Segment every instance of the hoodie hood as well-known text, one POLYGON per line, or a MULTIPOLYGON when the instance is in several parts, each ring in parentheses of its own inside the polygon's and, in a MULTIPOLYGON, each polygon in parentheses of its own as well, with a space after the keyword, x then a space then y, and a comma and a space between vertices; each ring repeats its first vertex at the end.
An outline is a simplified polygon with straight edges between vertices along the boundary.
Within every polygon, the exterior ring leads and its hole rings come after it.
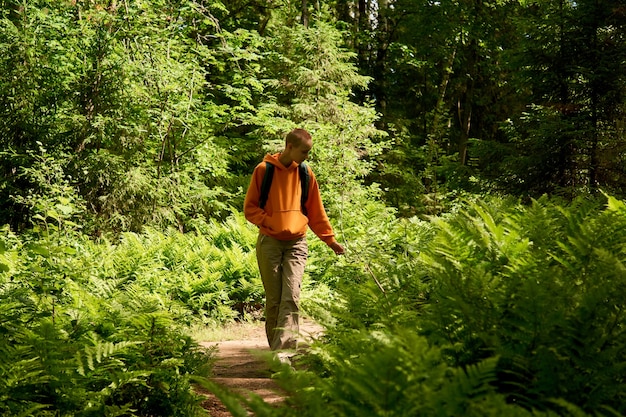
POLYGON ((273 154, 268 154, 264 157, 263 162, 268 162, 275 166, 277 168, 283 170, 288 170, 296 168, 298 165, 294 160, 289 167, 285 167, 280 161, 279 158, 281 154, 282 153, 277 153, 273 154))

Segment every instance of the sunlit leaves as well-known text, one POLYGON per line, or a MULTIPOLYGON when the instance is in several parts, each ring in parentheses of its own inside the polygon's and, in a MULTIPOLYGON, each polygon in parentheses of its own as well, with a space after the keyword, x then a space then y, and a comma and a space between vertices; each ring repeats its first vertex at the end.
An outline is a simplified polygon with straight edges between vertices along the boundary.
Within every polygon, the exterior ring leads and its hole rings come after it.
MULTIPOLYGON (((425 222, 392 222, 361 209, 358 218, 370 226, 349 223, 348 232, 359 231, 347 248, 359 247, 357 254, 346 253, 347 262, 331 266, 339 296, 323 304, 332 315, 331 321, 324 313, 318 317, 328 325, 325 342, 329 345, 318 347, 326 378, 314 384, 322 392, 339 390, 345 398, 380 398, 372 404, 357 400, 348 404, 325 393, 332 406, 354 410, 361 406, 393 415, 408 415, 401 397, 394 397, 398 385, 407 397, 415 390, 426 389, 429 395, 418 395, 412 403, 417 407, 433 406, 433 410, 447 410, 447 414, 484 415, 523 415, 533 408, 552 415, 566 409, 575 416, 612 410, 622 414, 624 352, 626 348, 624 313, 626 225, 623 201, 606 195, 606 200, 579 199, 569 204, 545 197, 525 205, 512 200, 473 201, 460 205, 456 211, 425 222), (408 359, 398 346, 408 343, 417 350, 408 356, 414 358, 425 352, 413 335, 424 336, 429 348, 451 367, 440 385, 433 379, 420 380, 418 376, 429 375, 437 368, 423 369, 408 359), (495 395, 478 382, 482 379, 496 391, 495 395), (388 408, 387 398, 397 398, 396 407, 388 408), (460 369, 466 370, 464 377, 451 377, 460 369), (373 386, 366 375, 383 382, 373 386), (415 378, 402 381, 405 370, 415 378), (384 289, 377 288, 370 272, 384 289), (384 343, 394 339, 393 346, 384 343)), ((315 266, 323 265, 323 259, 312 258, 315 266)), ((321 394, 312 392, 310 400, 321 394)))
POLYGON ((439 234, 424 258, 426 267, 432 270, 435 302, 429 311, 433 327, 427 324, 428 332, 440 343, 450 343, 449 357, 456 362, 465 363, 493 354, 503 355, 503 367, 523 363, 524 371, 533 373, 532 382, 522 375, 512 376, 501 381, 505 389, 512 389, 520 377, 529 384, 524 393, 517 392, 518 400, 532 405, 545 396, 562 396, 571 402, 592 409, 601 403, 613 406, 618 404, 610 400, 613 390, 586 396, 580 396, 587 384, 610 386, 617 382, 613 366, 615 352, 624 349, 624 334, 618 324, 625 320, 619 300, 625 288, 623 260, 626 235, 622 234, 623 220, 612 212, 621 208, 622 202, 611 198, 605 211, 596 203, 581 200, 569 206, 560 206, 545 199, 535 202, 529 207, 501 206, 495 211, 495 205, 471 205, 448 220, 438 220, 439 234), (588 374, 587 378, 579 378, 578 374, 588 374), (570 372, 568 377, 558 376, 570 372))

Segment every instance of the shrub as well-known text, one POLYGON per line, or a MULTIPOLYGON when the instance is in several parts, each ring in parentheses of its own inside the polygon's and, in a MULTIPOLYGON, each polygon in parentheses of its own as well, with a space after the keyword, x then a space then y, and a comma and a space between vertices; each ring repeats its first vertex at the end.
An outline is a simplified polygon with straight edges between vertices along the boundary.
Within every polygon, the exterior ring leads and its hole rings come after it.
POLYGON ((438 416, 461 415, 567 415, 624 415, 623 361, 626 345, 622 304, 626 287, 623 263, 626 244, 626 204, 608 196, 605 206, 597 200, 581 199, 569 205, 546 197, 524 206, 513 200, 473 201, 429 222, 394 220, 350 225, 356 230, 368 229, 368 234, 361 234, 362 250, 321 270, 317 263, 312 271, 335 287, 332 299, 322 300, 318 317, 326 326, 325 336, 300 363, 306 369, 295 372, 285 368, 279 375, 292 396, 291 408, 270 415, 375 415, 396 416, 421 415, 438 416), (335 271, 332 280, 325 278, 329 270, 335 271))
POLYGON ((41 226, 18 238, 5 229, 0 250, 0 331, 0 413, 5 415, 140 416, 189 416, 202 414, 199 397, 192 393, 189 377, 193 374, 208 375, 211 362, 210 352, 202 349, 186 334, 188 330, 176 320, 178 312, 163 307, 173 305, 149 289, 135 286, 127 280, 105 275, 112 269, 100 269, 103 265, 110 266, 106 259, 94 257, 107 252, 88 252, 92 245, 70 229, 60 214, 57 222, 48 222, 49 216, 42 216, 41 226))

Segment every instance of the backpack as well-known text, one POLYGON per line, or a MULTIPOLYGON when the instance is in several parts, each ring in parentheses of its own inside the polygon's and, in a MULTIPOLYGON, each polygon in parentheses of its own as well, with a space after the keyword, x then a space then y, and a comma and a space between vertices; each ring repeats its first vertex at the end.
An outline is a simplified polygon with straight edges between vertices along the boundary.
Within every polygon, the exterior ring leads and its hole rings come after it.
MULTIPOLYGON (((301 209, 304 215, 307 216, 307 211, 305 205, 308 198, 309 183, 310 181, 308 168, 306 162, 301 162, 298 168, 301 187, 302 190, 301 195, 301 209)), ((265 207, 272 181, 275 168, 273 164, 266 162, 266 171, 261 186, 259 204, 259 206, 262 210, 265 207)))

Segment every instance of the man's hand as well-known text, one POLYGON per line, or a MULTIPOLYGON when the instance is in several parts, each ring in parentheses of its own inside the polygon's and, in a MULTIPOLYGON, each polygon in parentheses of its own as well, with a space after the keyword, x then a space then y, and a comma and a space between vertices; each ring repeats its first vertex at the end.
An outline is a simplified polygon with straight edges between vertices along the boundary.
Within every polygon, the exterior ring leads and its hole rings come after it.
POLYGON ((335 252, 336 255, 341 255, 345 253, 345 250, 343 246, 337 242, 336 241, 332 243, 328 246, 335 252))

